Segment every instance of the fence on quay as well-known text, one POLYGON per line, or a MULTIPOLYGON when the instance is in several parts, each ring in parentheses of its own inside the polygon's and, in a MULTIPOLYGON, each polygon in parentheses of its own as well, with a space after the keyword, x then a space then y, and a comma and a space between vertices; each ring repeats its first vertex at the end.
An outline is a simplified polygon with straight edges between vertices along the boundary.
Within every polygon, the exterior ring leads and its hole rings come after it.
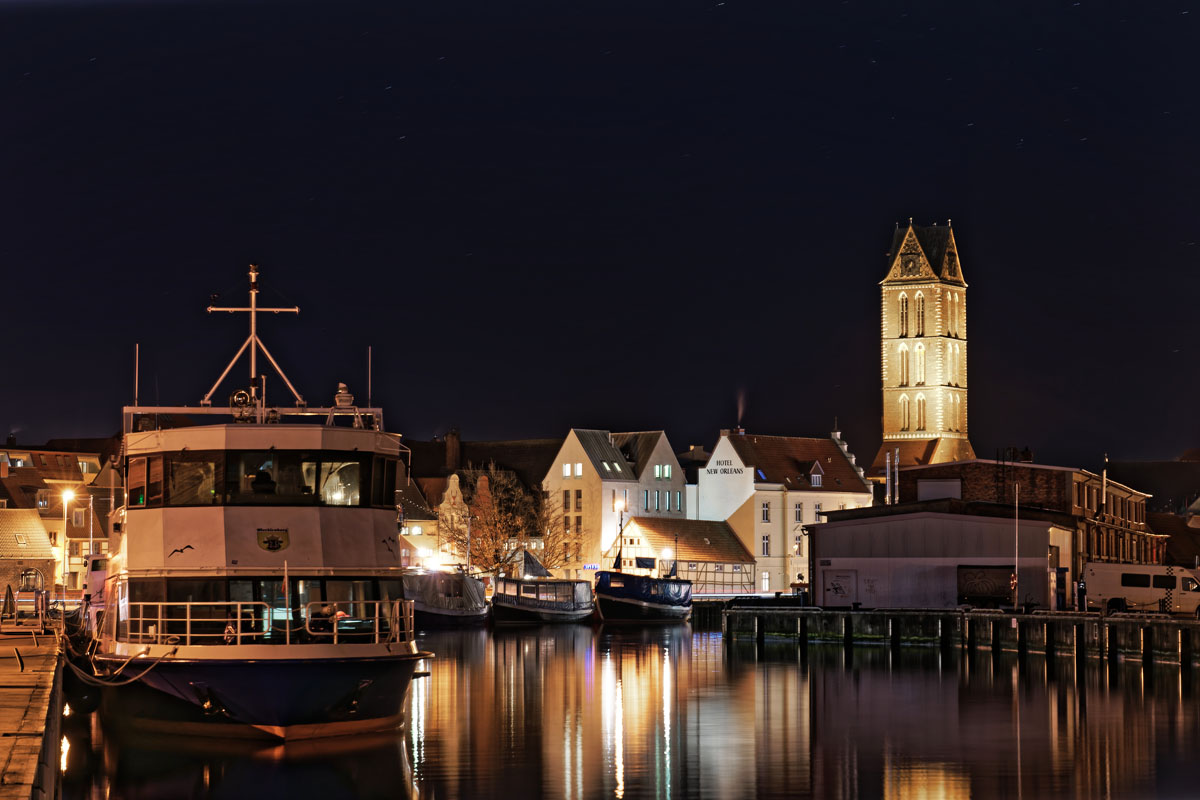
POLYGON ((789 637, 803 644, 874 645, 895 648, 910 646, 939 647, 945 650, 1033 653, 1051 657, 1093 658, 1175 664, 1189 667, 1200 664, 1200 621, 1177 619, 1166 615, 1050 613, 1017 614, 1000 611, 944 609, 916 610, 837 610, 781 604, 767 598, 730 600, 721 610, 721 632, 730 639, 752 637, 761 642, 768 637, 789 637))

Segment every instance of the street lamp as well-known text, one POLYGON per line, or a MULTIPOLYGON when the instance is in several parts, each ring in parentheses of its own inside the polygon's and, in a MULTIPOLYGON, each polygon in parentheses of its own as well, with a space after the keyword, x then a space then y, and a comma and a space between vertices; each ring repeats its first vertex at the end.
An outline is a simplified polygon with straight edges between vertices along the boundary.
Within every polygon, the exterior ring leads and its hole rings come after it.
POLYGON ((64 597, 66 588, 67 578, 68 556, 67 545, 69 504, 75 497, 74 491, 68 489, 63 491, 62 495, 63 501, 63 527, 61 547, 62 558, 60 571, 64 597))
POLYGON ((661 552, 662 560, 664 563, 672 558, 673 553, 672 549, 668 547, 664 547, 661 552))

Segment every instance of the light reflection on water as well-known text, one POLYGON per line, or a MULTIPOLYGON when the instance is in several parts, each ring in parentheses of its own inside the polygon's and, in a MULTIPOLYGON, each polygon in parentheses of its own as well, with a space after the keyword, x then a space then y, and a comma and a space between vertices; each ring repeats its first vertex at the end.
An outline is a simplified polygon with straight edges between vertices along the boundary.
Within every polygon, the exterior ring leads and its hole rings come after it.
POLYGON ((943 655, 935 650, 799 648, 793 643, 724 643, 720 635, 676 627, 617 629, 559 626, 440 633, 424 637, 423 646, 439 654, 410 692, 407 730, 371 740, 327 740, 279 752, 173 742, 105 742, 74 723, 67 797, 268 797, 576 798, 750 798, 1184 797, 1200 795, 1191 764, 1200 741, 1195 674, 1163 665, 1147 672, 1133 664, 1113 668, 1092 659, 1078 672, 1073 659, 943 655))

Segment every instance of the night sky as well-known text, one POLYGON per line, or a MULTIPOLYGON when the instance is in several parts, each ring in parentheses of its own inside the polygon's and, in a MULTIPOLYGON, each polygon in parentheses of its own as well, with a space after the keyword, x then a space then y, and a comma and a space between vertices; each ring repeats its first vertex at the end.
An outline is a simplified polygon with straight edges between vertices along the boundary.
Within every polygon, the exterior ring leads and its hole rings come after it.
MULTIPOLYGON (((264 304, 301 306, 302 314, 263 319, 262 336, 311 405, 328 404, 340 379, 365 402, 368 346, 374 347, 374 395, 391 429, 420 440, 459 426, 465 439, 561 436, 571 427, 666 430, 676 448, 714 442, 719 428, 738 424, 756 433, 826 435, 836 417, 859 461, 871 460, 880 442, 879 287, 895 222, 953 223, 968 285, 970 437, 981 458, 1007 446, 1032 447, 1039 462, 1094 467, 1106 451, 1115 458, 1171 458, 1200 443, 1198 332, 1200 8, 1186 3, 955 3, 435 0, 431 2, 58 2, 0 3, 0 260, 5 314, 0 423, 23 443, 113 433, 133 392, 134 343, 141 343, 141 402, 197 403, 246 335, 246 318, 204 313, 213 293, 222 305, 244 305, 247 263, 261 264, 264 304)), ((268 399, 284 400, 282 382, 268 378, 268 399)))

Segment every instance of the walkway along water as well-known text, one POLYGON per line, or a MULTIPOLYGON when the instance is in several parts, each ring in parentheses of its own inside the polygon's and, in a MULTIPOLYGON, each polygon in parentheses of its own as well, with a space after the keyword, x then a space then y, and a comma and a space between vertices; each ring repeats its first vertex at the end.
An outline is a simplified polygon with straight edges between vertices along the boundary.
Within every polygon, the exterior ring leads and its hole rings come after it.
POLYGON ((63 708, 62 673, 63 648, 54 634, 40 635, 0 636, 0 764, 0 800, 53 798, 58 796, 58 783, 61 752, 63 708))

